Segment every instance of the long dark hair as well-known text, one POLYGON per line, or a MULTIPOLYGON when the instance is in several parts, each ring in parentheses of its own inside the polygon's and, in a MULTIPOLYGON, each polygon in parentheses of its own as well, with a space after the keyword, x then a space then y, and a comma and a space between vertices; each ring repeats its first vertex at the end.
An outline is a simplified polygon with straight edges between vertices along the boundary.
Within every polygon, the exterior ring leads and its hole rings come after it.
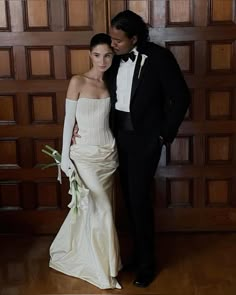
POLYGON ((137 36, 138 39, 136 44, 138 48, 142 47, 148 40, 149 42, 149 33, 148 26, 144 21, 141 16, 129 10, 125 10, 117 14, 111 21, 111 26, 119 30, 121 30, 125 32, 128 38, 132 38, 133 36, 137 36))
POLYGON ((105 44, 109 46, 110 48, 111 46, 111 37, 107 34, 103 33, 99 33, 95 35, 94 35, 91 40, 90 43, 90 47, 89 45, 90 51, 95 47, 98 45, 105 44))

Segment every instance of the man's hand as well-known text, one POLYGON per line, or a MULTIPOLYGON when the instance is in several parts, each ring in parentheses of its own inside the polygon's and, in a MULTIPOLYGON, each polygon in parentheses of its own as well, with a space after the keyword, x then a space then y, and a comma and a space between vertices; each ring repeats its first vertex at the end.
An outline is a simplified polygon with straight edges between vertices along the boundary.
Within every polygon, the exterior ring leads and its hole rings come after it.
POLYGON ((79 129, 77 124, 75 124, 73 131, 72 139, 72 143, 75 144, 76 142, 76 137, 80 138, 80 135, 78 133, 79 129))

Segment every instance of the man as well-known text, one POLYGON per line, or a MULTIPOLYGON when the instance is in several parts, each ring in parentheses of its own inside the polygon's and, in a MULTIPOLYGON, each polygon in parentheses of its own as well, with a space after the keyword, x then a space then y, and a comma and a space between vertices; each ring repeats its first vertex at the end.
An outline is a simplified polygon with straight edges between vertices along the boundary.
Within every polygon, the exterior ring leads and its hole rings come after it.
POLYGON ((125 10, 114 17, 111 22, 110 35, 112 39, 112 46, 116 55, 110 70, 110 79, 108 83, 112 100, 111 122, 116 139, 118 148, 120 176, 122 187, 130 218, 134 243, 133 263, 136 268, 136 277, 133 284, 138 287, 147 287, 154 279, 156 270, 154 240, 154 224, 151 197, 151 186, 161 153, 162 145, 171 143, 174 139, 183 120, 190 101, 190 95, 180 69, 172 53, 168 50, 148 41, 149 37, 148 27, 140 16, 129 10, 125 10), (130 53, 130 57, 126 54, 130 53))

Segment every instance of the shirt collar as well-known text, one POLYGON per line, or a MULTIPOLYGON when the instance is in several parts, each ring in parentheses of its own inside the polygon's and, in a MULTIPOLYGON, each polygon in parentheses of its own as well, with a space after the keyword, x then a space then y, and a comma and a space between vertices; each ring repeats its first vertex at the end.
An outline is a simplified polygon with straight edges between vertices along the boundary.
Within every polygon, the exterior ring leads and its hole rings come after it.
POLYGON ((134 53, 137 57, 138 54, 137 47, 135 47, 129 52, 134 52, 134 53))

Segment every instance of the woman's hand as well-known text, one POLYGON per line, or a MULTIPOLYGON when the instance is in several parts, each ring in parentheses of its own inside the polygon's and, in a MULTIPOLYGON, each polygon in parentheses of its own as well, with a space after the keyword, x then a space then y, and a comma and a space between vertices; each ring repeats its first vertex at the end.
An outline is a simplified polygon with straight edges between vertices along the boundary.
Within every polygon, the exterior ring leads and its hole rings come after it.
POLYGON ((76 142, 76 137, 80 138, 81 137, 78 133, 79 130, 78 125, 79 124, 75 124, 73 131, 72 139, 72 143, 75 144, 76 142))

